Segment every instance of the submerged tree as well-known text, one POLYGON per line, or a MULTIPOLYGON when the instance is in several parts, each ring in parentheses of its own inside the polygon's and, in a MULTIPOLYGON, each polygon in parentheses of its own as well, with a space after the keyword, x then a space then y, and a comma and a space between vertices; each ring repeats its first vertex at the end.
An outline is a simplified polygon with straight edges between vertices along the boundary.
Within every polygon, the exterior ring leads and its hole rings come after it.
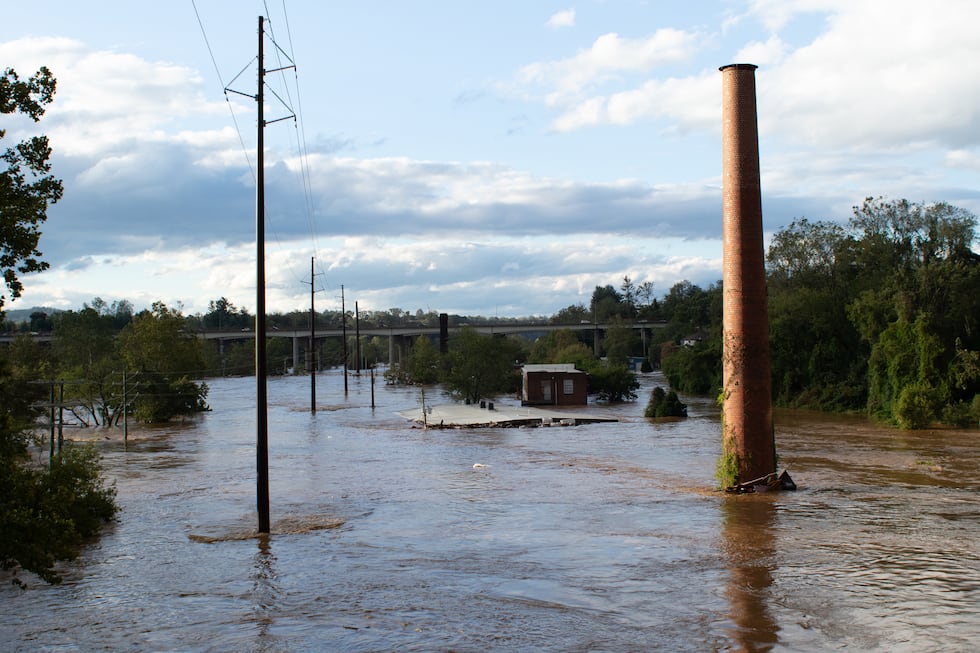
POLYGON ((483 398, 507 392, 516 392, 520 382, 520 376, 516 371, 515 364, 523 357, 522 348, 519 342, 511 338, 482 335, 471 328, 467 327, 462 329, 450 339, 449 351, 446 363, 447 367, 443 381, 446 387, 454 396, 476 402, 483 398))
POLYGON ((687 406, 679 400, 678 396, 674 390, 665 391, 662 387, 658 386, 652 390, 650 398, 645 410, 644 415, 650 418, 677 417, 687 417, 687 406))
POLYGON ((150 422, 165 421, 173 417, 206 410, 207 385, 191 380, 201 376, 205 364, 201 340, 186 332, 183 315, 178 310, 168 308, 163 302, 155 302, 150 310, 140 312, 119 336, 120 353, 128 369, 133 371, 134 389, 136 393, 135 412, 137 419, 150 422))

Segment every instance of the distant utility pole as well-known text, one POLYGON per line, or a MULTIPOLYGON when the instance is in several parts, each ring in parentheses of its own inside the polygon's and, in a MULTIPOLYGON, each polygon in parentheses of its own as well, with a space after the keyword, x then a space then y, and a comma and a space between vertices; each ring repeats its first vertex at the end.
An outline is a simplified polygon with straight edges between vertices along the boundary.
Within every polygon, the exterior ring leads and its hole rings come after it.
POLYGON ((316 414, 316 380, 317 362, 315 340, 315 307, 314 303, 315 291, 315 279, 314 262, 315 258, 311 256, 311 282, 310 329, 309 344, 307 354, 307 368, 310 373, 311 391, 311 413, 316 414))
POLYGON ((359 313, 358 302, 355 300, 355 332, 356 336, 355 345, 355 370, 359 377, 361 368, 360 334, 359 333, 359 313))
POLYGON ((342 303, 342 327, 343 349, 343 364, 344 388, 345 398, 348 394, 348 349, 346 325, 346 315, 344 293, 344 285, 341 286, 342 293, 341 297, 342 303))

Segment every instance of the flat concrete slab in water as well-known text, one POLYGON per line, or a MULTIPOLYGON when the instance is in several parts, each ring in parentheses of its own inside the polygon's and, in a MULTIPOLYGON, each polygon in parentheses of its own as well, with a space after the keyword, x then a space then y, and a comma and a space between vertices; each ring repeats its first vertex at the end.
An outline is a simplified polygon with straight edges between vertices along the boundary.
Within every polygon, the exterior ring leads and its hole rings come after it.
POLYGON ((580 424, 599 422, 617 422, 616 418, 590 414, 585 410, 557 410, 546 408, 502 405, 496 404, 493 410, 475 405, 447 404, 438 406, 427 406, 428 413, 423 417, 421 408, 399 411, 398 415, 421 424, 426 424, 430 428, 489 427, 546 426, 569 426, 580 424))

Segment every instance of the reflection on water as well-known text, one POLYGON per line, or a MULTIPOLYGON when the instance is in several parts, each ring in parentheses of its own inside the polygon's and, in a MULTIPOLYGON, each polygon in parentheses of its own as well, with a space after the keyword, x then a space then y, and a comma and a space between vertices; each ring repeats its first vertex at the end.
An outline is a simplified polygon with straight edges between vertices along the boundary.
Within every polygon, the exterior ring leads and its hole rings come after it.
POLYGON ((686 397, 691 417, 685 421, 653 424, 641 417, 646 394, 662 377, 647 377, 638 403, 614 409, 621 422, 549 429, 421 430, 393 414, 419 404, 416 389, 378 387, 373 410, 367 378, 353 379, 346 399, 339 374, 318 378, 319 411, 308 414, 308 378, 270 381, 270 486, 273 534, 256 536, 253 379, 227 379, 210 382, 212 412, 188 424, 132 432, 129 444, 101 442, 108 474, 118 482, 121 518, 64 570, 64 586, 0 587, 0 624, 5 650, 266 651, 554 651, 975 650, 980 639, 980 521, 975 502, 980 485, 975 431, 895 432, 856 418, 797 412, 777 413, 779 456, 801 488, 795 493, 734 497, 713 490, 721 427, 713 400, 686 397))
POLYGON ((775 525, 776 515, 775 494, 729 496, 722 502, 722 538, 730 573, 727 594, 731 605, 730 616, 733 623, 734 638, 738 644, 738 651, 769 651, 777 643, 778 623, 770 611, 771 595, 777 548, 775 525))

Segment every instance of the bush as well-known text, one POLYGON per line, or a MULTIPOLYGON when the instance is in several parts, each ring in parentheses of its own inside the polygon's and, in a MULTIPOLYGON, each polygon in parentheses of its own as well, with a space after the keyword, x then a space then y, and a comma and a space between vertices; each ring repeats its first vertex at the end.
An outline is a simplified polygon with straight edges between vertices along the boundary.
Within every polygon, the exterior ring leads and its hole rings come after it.
POLYGON ((676 393, 672 390, 666 393, 662 387, 656 386, 653 390, 644 414, 649 418, 676 417, 687 417, 687 406, 680 401, 676 393))
POLYGON ((904 429, 918 429, 925 428, 934 419, 934 390, 928 383, 919 382, 904 387, 901 391, 894 410, 895 419, 900 427, 904 429))
POLYGON ((0 466, 0 568, 15 570, 19 568, 35 573, 49 583, 59 583, 62 578, 52 569, 56 561, 74 559, 83 540, 97 534, 102 524, 112 519, 117 511, 114 487, 106 487, 101 475, 101 466, 94 446, 78 446, 68 443, 59 456, 55 457, 49 469, 30 466, 23 460, 2 460, 0 466))

